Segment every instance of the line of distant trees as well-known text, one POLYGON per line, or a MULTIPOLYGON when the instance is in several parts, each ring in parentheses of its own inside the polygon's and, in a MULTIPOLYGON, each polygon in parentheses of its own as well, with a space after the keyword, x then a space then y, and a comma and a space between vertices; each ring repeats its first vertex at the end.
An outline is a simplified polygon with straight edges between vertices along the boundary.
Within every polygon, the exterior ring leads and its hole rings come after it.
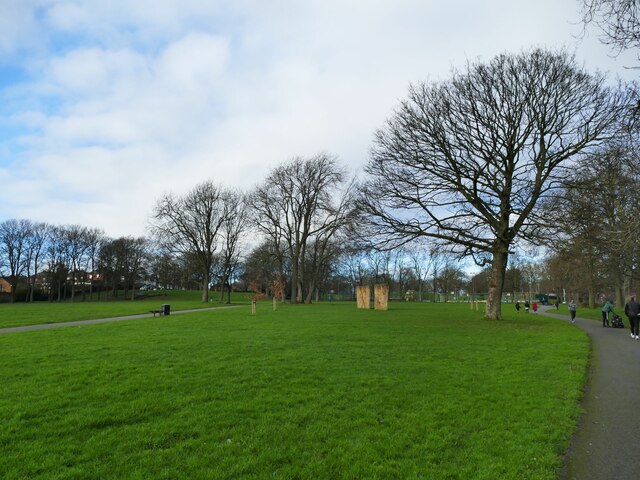
POLYGON ((121 291, 126 295, 133 291, 143 272, 143 266, 149 257, 149 242, 143 238, 124 237, 115 239, 108 238, 102 231, 77 225, 58 226, 24 219, 12 219, 0 223, 0 272, 7 283, 11 301, 60 300, 66 299, 75 300, 79 294, 82 299, 100 297, 105 291, 110 291, 112 296, 121 291))
MULTIPOLYGON (((59 226, 25 220, 8 220, 0 223, 0 275, 7 283, 0 299, 18 301, 132 298, 142 289, 198 289, 207 281, 207 294, 215 287, 222 301, 230 301, 230 289, 255 291, 309 303, 318 299, 353 300, 357 284, 389 283, 392 298, 420 301, 448 301, 467 297, 486 298, 491 270, 486 268, 470 277, 459 258, 424 241, 385 251, 374 249, 355 234, 357 215, 336 215, 345 211, 352 185, 348 185, 338 207, 307 223, 311 240, 296 248, 295 231, 285 213, 290 213, 292 218, 304 218, 292 208, 279 203, 277 194, 264 192, 275 183, 271 177, 251 195, 223 189, 207 181, 182 197, 173 199, 177 211, 189 214, 188 204, 195 208, 187 217, 193 221, 194 232, 207 231, 214 233, 208 243, 214 247, 206 278, 197 251, 171 237, 162 220, 169 198, 160 199, 154 213, 157 219, 148 237, 109 238, 101 230, 77 225, 59 226), (202 228, 195 219, 205 203, 218 221, 201 220, 218 228, 202 228), (294 291, 291 250, 297 248, 301 251, 294 291), (326 241, 317 225, 331 225, 335 230, 326 241), (339 227, 330 221, 340 217, 339 227), (263 239, 248 243, 247 238, 263 239)), ((542 204, 540 214, 554 232, 546 243, 546 257, 535 261, 523 256, 513 258, 506 271, 503 300, 530 299, 538 293, 555 293, 563 300, 567 295, 593 307, 605 296, 620 305, 638 284, 638 241, 635 231, 640 213, 640 174, 636 144, 615 142, 582 159, 566 187, 542 204)), ((326 156, 284 163, 274 171, 299 170, 303 162, 309 170, 316 161, 326 162, 326 156)), ((304 188, 298 193, 281 194, 280 199, 302 205, 313 203, 302 192, 312 191, 304 188)))
POLYGON ((347 181, 346 172, 332 156, 320 154, 310 158, 295 158, 277 167, 262 185, 249 194, 226 188, 209 181, 203 182, 184 195, 166 194, 158 200, 152 213, 148 237, 109 238, 100 230, 77 225, 58 226, 21 219, 12 219, 0 223, 0 274, 8 286, 6 294, 12 301, 56 300, 98 298, 105 292, 112 297, 134 298, 138 288, 200 288, 203 301, 207 302, 213 285, 220 293, 220 300, 229 302, 232 285, 255 290, 264 280, 256 270, 246 270, 252 255, 247 249, 261 242, 247 240, 263 235, 263 244, 256 248, 255 256, 269 251, 268 263, 276 266, 277 285, 271 278, 264 291, 276 291, 293 302, 309 302, 318 297, 318 289, 332 270, 353 211, 353 183, 347 181))
MULTIPOLYGON (((101 279, 101 289, 132 296, 139 282, 165 286, 199 285, 205 303, 214 284, 229 299, 232 284, 242 281, 248 289, 260 290, 297 303, 312 303, 324 291, 341 290, 338 279, 347 284, 384 281, 397 284, 395 296, 402 296, 412 273, 421 298, 428 269, 410 260, 414 257, 440 255, 460 263, 464 259, 473 260, 483 271, 465 287, 441 281, 445 276, 433 266, 431 292, 487 292, 486 317, 500 320, 503 300, 510 289, 508 274, 518 267, 514 252, 531 247, 544 248, 555 268, 551 287, 569 292, 593 305, 605 295, 619 302, 637 287, 638 270, 636 220, 639 216, 638 91, 636 84, 608 84, 604 74, 587 72, 568 52, 535 49, 517 54, 501 54, 487 62, 470 63, 447 80, 410 86, 409 94, 375 136, 363 181, 353 181, 335 157, 322 153, 309 158, 294 158, 274 168, 260 185, 248 193, 231 190, 207 180, 183 195, 166 194, 155 205, 148 238, 107 239, 98 231, 75 226, 53 227, 12 219, 0 224, 0 271, 16 294, 22 281, 28 293, 24 298, 34 299, 39 273, 46 277, 49 299, 93 295, 93 287, 76 289, 89 274, 101 279)), ((520 280, 518 292, 513 286, 512 297, 525 292, 520 280)))
MULTIPOLYGON (((0 257, 2 276, 10 286, 4 297, 4 301, 74 301, 120 299, 132 299, 146 289, 201 289, 203 280, 200 264, 194 255, 171 252, 161 242, 145 237, 129 237, 111 238, 99 230, 76 225, 58 226, 26 220, 8 220, 0 223, 0 257)), ((308 303, 319 300, 354 300, 356 285, 387 282, 390 286, 392 299, 420 301, 453 301, 486 292, 486 277, 480 274, 470 278, 455 256, 428 249, 428 245, 403 247, 390 251, 380 251, 362 246, 360 242, 343 239, 342 243, 335 242, 325 248, 325 257, 319 270, 315 253, 308 252, 305 259, 304 272, 313 272, 302 289, 308 303)), ((249 250, 248 243, 239 241, 240 246, 230 258, 223 249, 213 257, 208 290, 214 289, 220 294, 218 301, 229 301, 229 289, 256 291, 269 296, 281 294, 280 300, 291 300, 291 259, 286 252, 277 252, 272 243, 266 239, 249 250)), ((528 266, 510 269, 507 277, 520 296, 527 295, 531 288, 526 279, 535 281, 534 293, 542 280, 542 276, 530 277, 525 273, 528 266)))

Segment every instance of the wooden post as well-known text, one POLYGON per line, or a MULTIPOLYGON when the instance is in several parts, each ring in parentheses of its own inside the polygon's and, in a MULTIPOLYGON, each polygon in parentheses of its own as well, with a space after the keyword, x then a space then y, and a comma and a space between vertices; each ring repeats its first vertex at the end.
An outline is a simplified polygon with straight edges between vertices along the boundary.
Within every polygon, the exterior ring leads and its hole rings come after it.
POLYGON ((251 308, 252 310, 252 315, 255 315, 256 313, 256 303, 258 303, 254 300, 252 300, 251 308))
POLYGON ((388 310, 389 285, 385 284, 376 284, 374 288, 375 296, 375 310, 388 310))
POLYGON ((275 295, 273 298, 273 310, 276 311, 277 309, 277 301, 275 295))

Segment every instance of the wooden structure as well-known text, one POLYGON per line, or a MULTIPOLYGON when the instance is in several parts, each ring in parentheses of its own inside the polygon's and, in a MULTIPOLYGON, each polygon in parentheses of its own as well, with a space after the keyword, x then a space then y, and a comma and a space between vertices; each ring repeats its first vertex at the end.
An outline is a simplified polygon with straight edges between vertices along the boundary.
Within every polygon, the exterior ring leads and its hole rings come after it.
POLYGON ((375 304, 375 310, 388 310, 389 290, 389 286, 386 284, 377 284, 374 286, 375 304))
POLYGON ((357 308, 360 309, 370 309, 370 288, 368 285, 356 286, 357 308))

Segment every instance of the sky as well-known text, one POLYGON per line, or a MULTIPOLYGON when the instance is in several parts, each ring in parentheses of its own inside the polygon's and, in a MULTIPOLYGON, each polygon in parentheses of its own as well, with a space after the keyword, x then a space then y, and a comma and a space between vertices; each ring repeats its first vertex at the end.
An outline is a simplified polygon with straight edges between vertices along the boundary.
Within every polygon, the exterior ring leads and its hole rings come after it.
POLYGON ((409 84, 443 80, 470 61, 489 60, 497 54, 533 48, 566 48, 590 71, 600 70, 627 79, 637 76, 636 59, 630 55, 612 58, 593 32, 582 33, 578 0, 460 0, 449 2, 437 0, 0 0, 0 220, 23 218, 59 225, 75 224, 103 229, 109 237, 145 235, 154 204, 165 193, 182 195, 204 180, 248 191, 263 180, 275 166, 296 156, 309 157, 321 152, 333 155, 356 176, 366 163, 373 136, 407 94, 409 84))

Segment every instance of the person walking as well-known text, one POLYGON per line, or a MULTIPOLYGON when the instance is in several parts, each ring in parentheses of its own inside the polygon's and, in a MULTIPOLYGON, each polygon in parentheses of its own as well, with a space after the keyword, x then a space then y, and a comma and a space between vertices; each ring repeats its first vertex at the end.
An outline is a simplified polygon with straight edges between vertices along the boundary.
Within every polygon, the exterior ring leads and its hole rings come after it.
POLYGON ((530 305, 528 300, 527 301, 526 300, 524 304, 525 312, 528 313, 529 313, 530 305))
POLYGON ((559 304, 560 304, 559 300, 556 300, 554 304, 554 305, 557 311, 558 309, 559 311, 559 304))
POLYGON ((602 314, 602 317, 603 327, 609 327, 609 313, 614 313, 613 310, 613 303, 609 300, 607 299, 601 310, 602 314))
POLYGON ((624 308, 625 315, 629 318, 631 333, 631 337, 637 340, 639 339, 639 333, 638 333, 640 321, 639 314, 640 316, 640 303, 637 302, 635 296, 631 296, 629 301, 626 304, 624 308))
POLYGON ((533 312, 537 314, 538 306, 537 302, 533 302, 532 307, 533 312))
POLYGON ((568 306, 571 317, 571 323, 575 323, 577 308, 577 307, 573 299, 571 299, 569 304, 568 306))
POLYGON ((516 308, 517 313, 519 313, 521 307, 519 301, 516 301, 515 306, 515 310, 516 308))

